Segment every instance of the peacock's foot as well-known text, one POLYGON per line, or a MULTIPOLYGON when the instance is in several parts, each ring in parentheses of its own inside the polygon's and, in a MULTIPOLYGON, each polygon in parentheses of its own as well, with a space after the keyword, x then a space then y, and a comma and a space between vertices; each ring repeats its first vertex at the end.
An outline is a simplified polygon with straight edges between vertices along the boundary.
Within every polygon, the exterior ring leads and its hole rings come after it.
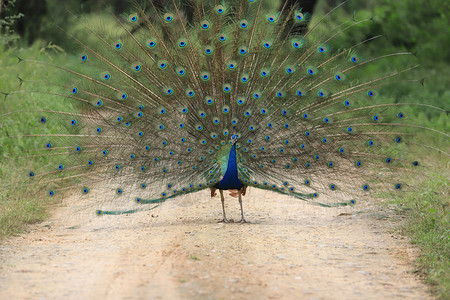
POLYGON ((218 223, 230 223, 227 218, 223 218, 222 220, 218 221, 218 223))
POLYGON ((251 223, 247 221, 246 221, 243 217, 239 222, 240 223, 251 223))

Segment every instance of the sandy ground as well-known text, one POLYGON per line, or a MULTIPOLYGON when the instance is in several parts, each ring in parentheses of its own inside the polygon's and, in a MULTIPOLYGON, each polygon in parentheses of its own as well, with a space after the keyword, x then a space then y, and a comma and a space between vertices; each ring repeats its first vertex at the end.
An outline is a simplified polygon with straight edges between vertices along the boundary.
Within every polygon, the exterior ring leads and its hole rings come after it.
MULTIPOLYGON (((98 216, 76 212, 70 203, 58 206, 49 220, 32 226, 28 233, 4 242, 0 247, 0 299, 277 299, 430 299, 427 288, 414 273, 413 261, 417 251, 409 245, 406 239, 392 232, 393 226, 399 222, 398 217, 391 213, 367 204, 350 208, 333 209, 314 206, 272 193, 253 190, 244 198, 246 217, 250 224, 230 224, 216 223, 221 217, 220 198, 209 199, 207 192, 195 194, 189 198, 168 202, 156 210, 121 216, 98 216)), ((229 219, 239 220, 239 207, 236 199, 226 195, 229 219)))

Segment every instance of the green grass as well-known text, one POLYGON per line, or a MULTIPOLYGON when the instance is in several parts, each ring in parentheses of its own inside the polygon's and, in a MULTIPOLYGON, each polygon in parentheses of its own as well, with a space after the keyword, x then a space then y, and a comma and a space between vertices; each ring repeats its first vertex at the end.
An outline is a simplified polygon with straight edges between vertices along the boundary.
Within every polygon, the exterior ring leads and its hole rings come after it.
MULTIPOLYGON (((27 225, 42 221, 46 218, 49 205, 55 202, 48 197, 37 197, 36 195, 40 192, 36 186, 23 186, 23 181, 26 177, 25 169, 33 169, 44 160, 33 161, 22 156, 26 149, 42 147, 41 141, 34 139, 27 139, 20 136, 25 132, 31 132, 38 122, 35 111, 51 103, 55 105, 54 98, 43 94, 26 92, 18 94, 12 94, 0 100, 0 230, 0 239, 23 232, 27 225), (19 184, 10 184, 17 181, 19 184)), ((18 77, 34 80, 44 78, 51 80, 52 76, 50 70, 43 65, 31 63, 18 63, 17 57, 33 59, 43 59, 56 61, 64 59, 64 55, 54 56, 54 47, 43 47, 36 45, 30 48, 20 49, 0 50, 0 68, 4 71, 0 72, 0 92, 8 92, 36 88, 39 82, 26 82, 20 89, 18 77)), ((57 129, 49 127, 49 132, 57 129)), ((46 163, 51 160, 45 157, 46 163)))
POLYGON ((434 170, 435 174, 428 179, 417 183, 415 192, 393 200, 401 208, 401 212, 407 216, 407 221, 401 228, 402 234, 409 236, 413 244, 417 245, 420 249, 420 255, 417 262, 418 270, 423 274, 435 293, 442 299, 450 299, 450 293, 450 197, 450 183, 444 166, 442 169, 434 170))

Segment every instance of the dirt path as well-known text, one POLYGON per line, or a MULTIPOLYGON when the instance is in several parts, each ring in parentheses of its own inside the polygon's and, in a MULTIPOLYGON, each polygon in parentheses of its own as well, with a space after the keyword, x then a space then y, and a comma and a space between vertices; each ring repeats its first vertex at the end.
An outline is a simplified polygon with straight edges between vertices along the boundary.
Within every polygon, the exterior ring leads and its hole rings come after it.
MULTIPOLYGON (((271 193, 253 191, 245 200, 246 217, 252 224, 220 224, 216 222, 221 215, 220 199, 208 199, 207 193, 196 194, 194 199, 183 200, 180 205, 170 201, 157 210, 130 215, 94 217, 75 213, 72 206, 60 206, 50 220, 32 227, 31 232, 8 241, 0 246, 0 299, 393 299, 430 299, 426 286, 413 273, 412 261, 416 253, 406 241, 390 233, 395 218, 387 217, 370 206, 339 209, 319 208, 271 193)), ((236 219, 239 215, 237 200, 227 196, 229 216, 236 219)))

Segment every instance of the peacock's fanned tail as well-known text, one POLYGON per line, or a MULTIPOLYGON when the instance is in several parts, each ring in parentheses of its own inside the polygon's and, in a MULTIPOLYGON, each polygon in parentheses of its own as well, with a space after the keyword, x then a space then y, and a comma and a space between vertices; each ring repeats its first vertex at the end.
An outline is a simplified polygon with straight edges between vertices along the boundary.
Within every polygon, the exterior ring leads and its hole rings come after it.
MULTIPOLYGON (((262 1, 192 1, 192 19, 188 19, 181 7, 174 2, 162 13, 150 5, 146 13, 139 7, 125 19, 119 18, 113 30, 85 25, 86 39, 70 37, 81 47, 77 64, 64 66, 47 63, 48 68, 60 73, 61 82, 42 84, 38 90, 28 89, 26 80, 18 93, 27 98, 32 93, 43 93, 64 104, 65 109, 45 108, 35 112, 34 129, 20 137, 38 140, 40 147, 28 150, 25 156, 37 163, 38 167, 28 170, 24 185, 39 186, 43 195, 56 196, 73 189, 83 195, 98 189, 120 210, 97 210, 99 214, 128 213, 142 209, 143 204, 154 206, 168 199, 216 186, 225 173, 232 144, 232 136, 236 136, 236 155, 239 180, 246 186, 274 191, 322 206, 348 205, 378 193, 405 192, 412 187, 407 182, 408 174, 424 172, 427 164, 415 158, 417 147, 431 151, 445 152, 419 140, 421 132, 441 140, 448 140, 448 134, 424 126, 404 112, 405 106, 417 105, 429 109, 437 109, 425 104, 385 102, 378 92, 383 86, 400 82, 415 64, 405 65, 404 69, 381 74, 371 72, 371 66, 381 61, 402 59, 410 53, 393 53, 363 58, 356 54, 366 43, 380 41, 378 35, 346 45, 341 44, 341 35, 356 31, 371 20, 349 21, 332 27, 329 23, 336 8, 322 18, 312 19, 297 9, 285 9, 280 12, 267 12, 262 1), (307 30, 300 35, 293 29, 305 23, 307 30)), ((24 59, 22 63, 44 63, 24 59)))

